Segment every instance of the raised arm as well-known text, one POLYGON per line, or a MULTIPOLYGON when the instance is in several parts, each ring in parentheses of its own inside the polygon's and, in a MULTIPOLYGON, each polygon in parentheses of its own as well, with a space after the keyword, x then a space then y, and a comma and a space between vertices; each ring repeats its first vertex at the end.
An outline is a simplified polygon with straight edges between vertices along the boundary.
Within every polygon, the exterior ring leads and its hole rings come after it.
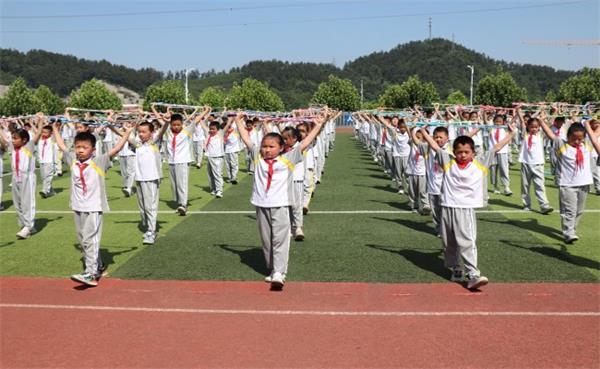
POLYGON ((424 139, 429 145, 432 150, 437 151, 441 149, 440 147, 435 141, 429 134, 427 130, 427 126, 424 126, 420 128, 420 130, 422 134, 424 139))
POLYGON ((249 134, 243 126, 243 113, 240 112, 235 118, 235 123, 238 129, 238 131, 242 140, 246 146, 249 150, 252 150, 254 145, 251 139, 249 134))
POLYGON ((303 153, 310 145, 318 135, 319 134, 324 123, 328 120, 329 115, 328 111, 324 116, 316 118, 315 121, 315 126, 308 134, 300 143, 300 148, 303 153))
POLYGON ((498 152, 501 149, 512 140, 516 132, 516 127, 514 123, 511 123, 508 127, 509 131, 510 131, 508 135, 504 135, 506 136, 496 144, 493 148, 494 152, 498 152))
POLYGON ((590 140, 594 148, 599 155, 600 153, 600 143, 598 140, 598 134, 592 130, 589 119, 588 121, 587 119, 584 123, 584 124, 586 131, 590 138, 590 140))
POLYGON ((544 111, 540 116, 539 119, 540 120, 542 129, 548 138, 553 141, 556 139, 556 136, 552 130, 548 127, 547 122, 547 115, 544 111))
POLYGON ((119 153, 128 141, 130 135, 134 128, 133 126, 128 126, 125 130, 123 134, 117 143, 108 153, 109 157, 112 159, 113 157, 119 153))
POLYGON ((41 136, 42 132, 42 128, 44 124, 46 121, 44 114, 40 112, 36 114, 37 122, 37 128, 35 132, 34 136, 32 140, 35 144, 37 144, 41 136))
POLYGON ((53 129, 53 133, 55 141, 59 149, 63 152, 68 152, 68 149, 60 133, 61 126, 61 122, 56 122, 52 125, 53 129))

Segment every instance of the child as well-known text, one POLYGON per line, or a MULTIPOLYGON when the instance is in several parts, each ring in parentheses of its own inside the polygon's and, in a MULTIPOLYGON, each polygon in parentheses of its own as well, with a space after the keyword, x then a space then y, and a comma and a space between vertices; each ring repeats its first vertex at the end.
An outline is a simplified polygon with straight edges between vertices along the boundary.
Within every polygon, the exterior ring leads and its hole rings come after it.
POLYGON ((12 179, 12 193, 13 201, 17 215, 18 223, 22 228, 16 235, 18 239, 26 239, 36 232, 34 227, 35 209, 35 189, 36 185, 35 164, 35 155, 34 157, 35 146, 41 137, 43 120, 43 114, 38 112, 37 117, 38 130, 31 137, 29 132, 24 129, 16 129, 12 134, 12 152, 11 157, 12 179))
POLYGON ((407 131, 407 127, 405 121, 396 117, 392 118, 392 125, 397 124, 397 125, 393 131, 394 146, 392 154, 394 162, 395 177, 398 185, 398 194, 404 194, 404 192, 407 177, 408 159, 410 154, 409 135, 407 131))
POLYGON ((216 121, 210 121, 208 128, 203 121, 198 122, 206 132, 207 138, 205 148, 207 159, 207 171, 211 195, 221 198, 223 197, 223 173, 222 175, 224 158, 224 140, 222 132, 220 130, 220 124, 216 121))
MULTIPOLYGON (((315 185, 314 180, 314 161, 313 148, 314 142, 305 150, 304 159, 304 174, 302 202, 302 214, 307 215, 309 211, 309 207, 315 185)), ((303 122, 296 127, 300 136, 300 140, 305 140, 311 129, 309 123, 303 122)))
POLYGON ((544 168, 545 156, 544 149, 544 141, 540 129, 540 120, 537 118, 529 118, 526 122, 524 117, 520 115, 522 127, 522 134, 523 138, 519 158, 521 165, 521 196, 524 210, 531 211, 531 197, 529 192, 531 183, 533 182, 537 199, 541 209, 541 214, 548 214, 554 210, 550 205, 547 198, 545 189, 544 168))
POLYGON ((2 203, 3 185, 3 178, 4 174, 3 171, 3 167, 4 153, 8 150, 9 146, 9 139, 10 135, 8 129, 8 121, 2 121, 0 128, 0 211, 5 210, 2 203))
MULTIPOLYGON (((200 169, 201 168, 204 154, 204 148, 206 137, 204 130, 199 124, 196 124, 194 128, 193 137, 192 135, 194 157, 196 162, 196 167, 200 169)), ((208 119, 213 119, 212 116, 208 119)))
POLYGON ((546 114, 542 113, 540 121, 543 129, 548 138, 552 140, 557 159, 556 164, 556 182, 559 187, 559 202, 562 232, 566 244, 572 244, 580 238, 576 235, 576 227, 584 211, 585 202, 589 189, 589 185, 593 183, 591 168, 592 148, 589 143, 585 141, 586 130, 581 123, 574 123, 568 128, 566 141, 555 134, 548 126, 546 122, 546 114))
POLYGON ((441 215, 441 235, 445 259, 445 265, 452 270, 452 281, 462 281, 466 271, 467 289, 476 289, 487 284, 489 280, 481 274, 477 266, 476 223, 475 213, 474 209, 484 207, 487 190, 487 177, 490 164, 494 155, 511 140, 514 133, 514 125, 510 125, 511 134, 506 136, 490 150, 483 154, 475 156, 476 147, 472 138, 467 136, 458 136, 453 143, 454 159, 432 139, 425 128, 421 129, 422 135, 436 153, 439 165, 443 168, 444 178, 442 182, 441 201, 442 208, 441 215), (461 266, 461 258, 464 265, 464 272, 461 266))
POLYGON ((188 120, 184 126, 184 120, 182 114, 171 114, 170 107, 164 117, 159 113, 153 103, 152 109, 156 119, 160 121, 163 126, 163 133, 169 125, 171 129, 167 131, 165 139, 173 199, 177 205, 176 211, 180 216, 185 216, 187 212, 188 200, 188 187, 189 169, 188 165, 192 161, 190 153, 190 147, 193 133, 195 126, 188 120), (168 116, 168 123, 166 120, 168 116))
POLYGON ((254 145, 242 125, 243 118, 241 112, 235 121, 244 143, 252 152, 252 156, 255 163, 255 170, 253 190, 251 198, 251 202, 256 208, 257 221, 262 242, 263 250, 267 266, 273 272, 265 280, 271 284, 272 289, 281 289, 285 281, 288 265, 290 237, 290 208, 293 204, 292 188, 294 167, 303 160, 303 153, 319 133, 323 124, 327 120, 327 116, 316 119, 316 126, 300 144, 290 151, 284 154, 284 141, 280 134, 274 133, 268 133, 263 138, 260 147, 254 145))
MULTIPOLYGON (((499 150, 494 157, 490 167, 491 181, 494 188, 494 193, 499 194, 498 185, 498 174, 500 174, 500 181, 502 184, 502 194, 508 196, 512 195, 512 192, 510 188, 509 167, 509 162, 510 148, 508 145, 499 150)), ((489 147, 493 147, 505 137, 510 134, 506 131, 505 118, 500 115, 496 115, 493 120, 495 128, 492 129, 489 138, 489 147)))
POLYGON ((421 145, 422 135, 417 127, 416 127, 411 130, 411 135, 410 152, 408 160, 408 166, 407 170, 408 178, 408 190, 409 206, 414 213, 418 213, 422 215, 428 215, 431 211, 426 190, 426 170, 424 154, 426 152, 426 148, 421 145))
POLYGON ((156 238, 157 226, 157 217, 159 201, 159 186, 162 175, 161 169, 160 144, 161 134, 154 136, 154 125, 149 122, 143 122, 138 125, 138 136, 137 140, 130 139, 130 143, 135 149, 135 175, 138 203, 142 219, 143 227, 147 229, 143 237, 143 244, 154 244, 156 238))
POLYGON ((38 143, 37 152, 40 165, 40 174, 42 181, 42 189, 40 192, 41 198, 46 198, 55 195, 55 193, 52 187, 52 180, 55 172, 56 158, 56 147, 54 142, 52 139, 52 125, 47 125, 42 128, 41 138, 38 143))
MULTIPOLYGON (((441 196, 441 191, 444 172, 438 162, 436 151, 429 147, 424 153, 426 164, 426 169, 427 191, 434 225, 437 237, 440 237, 441 196)), ((446 127, 441 126, 434 128, 433 135, 433 139, 442 150, 449 152, 450 148, 448 144, 449 140, 449 131, 446 127)))
MULTIPOLYGON (((291 207, 291 226, 292 236, 297 241, 303 241, 305 237, 303 230, 303 192, 305 169, 305 164, 307 155, 307 151, 303 151, 303 160, 297 164, 295 166, 293 173, 293 203, 291 207)), ((301 135, 298 129, 289 126, 283 129, 282 134, 285 144, 284 154, 296 148, 301 140, 301 135)))
POLYGON ((70 205, 74 213, 76 233, 84 258, 85 269, 83 273, 71 275, 71 279, 89 286, 97 286, 99 277, 106 268, 103 264, 100 253, 100 244, 102 233, 102 214, 109 210, 106 196, 105 183, 105 174, 109 167, 111 159, 118 153, 125 144, 132 128, 128 128, 117 144, 109 152, 102 155, 96 156, 96 137, 89 132, 79 132, 74 139, 74 152, 69 152, 60 134, 60 123, 54 123, 54 137, 59 148, 67 158, 71 172, 71 188, 70 205))
MULTIPOLYGON (((594 151, 592 158, 592 167, 593 181, 595 189, 596 195, 600 195, 600 160, 598 160, 599 157, 597 152, 594 151)), ((595 142, 600 142, 600 121, 597 119, 592 119, 589 123, 591 131, 594 133, 589 135, 593 144, 595 142), (593 140, 595 136, 595 141, 593 140)))
MULTIPOLYGON (((223 140, 225 144, 225 164, 229 182, 235 185, 238 183, 237 178, 239 167, 239 153, 240 149, 239 134, 236 129, 232 126, 231 122, 228 122, 227 127, 228 127, 224 132, 223 140)), ((229 120, 233 120, 235 117, 229 117, 229 120)))

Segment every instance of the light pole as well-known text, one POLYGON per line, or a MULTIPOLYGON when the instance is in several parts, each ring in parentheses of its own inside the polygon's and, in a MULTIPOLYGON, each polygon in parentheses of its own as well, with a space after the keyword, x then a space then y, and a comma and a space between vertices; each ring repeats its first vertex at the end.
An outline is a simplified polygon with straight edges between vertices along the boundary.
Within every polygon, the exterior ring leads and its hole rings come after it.
POLYGON ((195 68, 187 68, 185 72, 185 95, 186 105, 189 101, 189 95, 188 80, 188 76, 190 72, 196 70, 195 68))
POLYGON ((467 65, 467 67, 471 70, 470 89, 470 105, 473 105, 473 91, 474 73, 474 66, 470 65, 467 65))

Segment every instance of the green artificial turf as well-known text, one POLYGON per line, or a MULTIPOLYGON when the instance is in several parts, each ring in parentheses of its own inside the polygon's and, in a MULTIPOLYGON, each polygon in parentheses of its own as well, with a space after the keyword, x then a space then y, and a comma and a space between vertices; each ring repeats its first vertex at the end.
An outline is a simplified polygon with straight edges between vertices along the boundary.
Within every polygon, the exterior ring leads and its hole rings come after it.
MULTIPOLYGON (((407 213, 381 214, 311 214, 305 218, 306 242, 292 242, 289 272, 289 280, 320 281, 429 282, 448 280, 448 273, 444 267, 440 241, 435 235, 430 217, 407 213)), ((192 214, 182 218, 172 214, 159 214, 160 236, 155 246, 143 246, 138 228, 139 214, 109 214, 104 216, 103 256, 110 265, 111 275, 119 278, 214 280, 260 280, 266 272, 254 214, 192 214)), ((597 281, 600 274, 600 251, 596 244, 600 235, 600 213, 585 213, 578 228, 581 240, 573 246, 565 246, 560 235, 560 219, 557 212, 545 216, 535 212, 478 213, 478 241, 480 269, 493 281, 512 282, 554 281, 558 282, 597 281)), ((311 203, 311 211, 408 210, 406 196, 398 195, 390 180, 381 169, 349 134, 338 134, 337 145, 327 162, 323 179, 311 203)), ((72 214, 39 214, 38 224, 44 227, 39 234, 26 241, 16 241, 13 234, 18 230, 14 214, 0 214, 0 275, 15 275, 64 276, 80 270, 81 264, 73 231, 72 214)), ((213 199, 206 190, 206 173, 193 168, 190 183, 191 210, 216 211, 240 210, 253 211, 249 201, 253 179, 243 174, 239 185, 226 187, 224 199, 213 199)), ((511 169, 511 186, 516 195, 509 197, 490 193, 490 210, 520 210, 518 164, 511 169)), ((120 193, 120 178, 116 167, 111 170, 108 180, 110 205, 113 210, 138 210, 134 198, 125 199, 120 193)), ((66 178, 56 181, 56 187, 66 187, 56 198, 37 201, 41 210, 68 210, 66 178)), ((170 187, 167 179, 161 187, 161 210, 169 210, 170 187)), ((547 184, 548 197, 554 207, 558 208, 557 190, 549 180, 547 184)), ((586 209, 600 209, 600 198, 589 194, 586 209)), ((5 193, 5 205, 11 197, 5 193)))

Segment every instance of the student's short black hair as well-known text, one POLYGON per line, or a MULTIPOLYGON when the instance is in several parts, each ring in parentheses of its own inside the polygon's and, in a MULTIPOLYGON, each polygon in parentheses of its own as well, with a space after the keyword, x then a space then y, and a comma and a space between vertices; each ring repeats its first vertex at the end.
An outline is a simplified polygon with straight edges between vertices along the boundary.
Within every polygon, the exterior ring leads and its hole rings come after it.
POLYGON ((18 136, 24 144, 28 142, 29 142, 30 138, 28 131, 24 129, 20 128, 19 128, 15 130, 14 130, 12 134, 18 136))
POLYGON ((263 140, 268 138, 277 140, 279 144, 279 145, 283 147, 285 144, 284 138, 278 133, 274 132, 273 132, 266 134, 263 138, 263 140))
POLYGON ((567 137, 569 137, 573 134, 577 132, 582 132, 585 134, 586 131, 582 123, 573 123, 568 129, 567 133, 567 137))
POLYGON ((493 119, 494 121, 499 118, 504 122, 505 120, 506 122, 506 118, 505 116, 500 114, 496 114, 493 119))
POLYGON ((170 120, 171 122, 175 121, 179 121, 183 122, 183 116, 181 114, 177 113, 173 114, 172 113, 170 120))
POLYGON ((556 122, 566 123, 565 122, 565 118, 564 116, 561 116, 557 117, 553 120, 556 122))
POLYGON ((296 141, 299 141, 300 139, 300 134, 297 129, 297 128, 289 126, 284 128, 282 133, 288 133, 295 137, 296 141))
POLYGON ((299 123, 296 127, 296 129, 300 129, 298 128, 302 126, 305 127, 307 131, 310 131, 310 127, 308 123, 304 122, 299 123))
POLYGON ((209 123, 209 127, 217 127, 218 130, 220 127, 220 125, 218 121, 212 121, 209 123))
POLYGON ((526 126, 528 126, 535 122, 536 122, 541 125, 540 120, 536 117, 530 117, 527 121, 526 126))
POLYGON ((139 124, 140 128, 141 126, 148 127, 149 131, 152 132, 154 131, 154 124, 150 122, 143 122, 139 124))
POLYGON ((80 142, 83 141, 87 141, 92 145, 90 146, 95 147, 96 143, 96 138, 92 133, 88 132, 80 132, 75 135, 74 139, 74 143, 80 142))
POLYGON ((434 136, 437 133, 443 133, 447 136, 449 136, 449 133, 447 128, 442 126, 439 126, 435 128, 433 132, 434 136))
POLYGON ((459 136, 454 140, 453 145, 453 150, 457 150, 458 145, 469 145, 472 151, 475 151, 475 145, 473 140, 471 137, 462 135, 464 136, 459 136))
POLYGON ((51 125, 46 125, 41 128, 44 130, 48 130, 52 131, 52 129, 53 129, 51 125))

